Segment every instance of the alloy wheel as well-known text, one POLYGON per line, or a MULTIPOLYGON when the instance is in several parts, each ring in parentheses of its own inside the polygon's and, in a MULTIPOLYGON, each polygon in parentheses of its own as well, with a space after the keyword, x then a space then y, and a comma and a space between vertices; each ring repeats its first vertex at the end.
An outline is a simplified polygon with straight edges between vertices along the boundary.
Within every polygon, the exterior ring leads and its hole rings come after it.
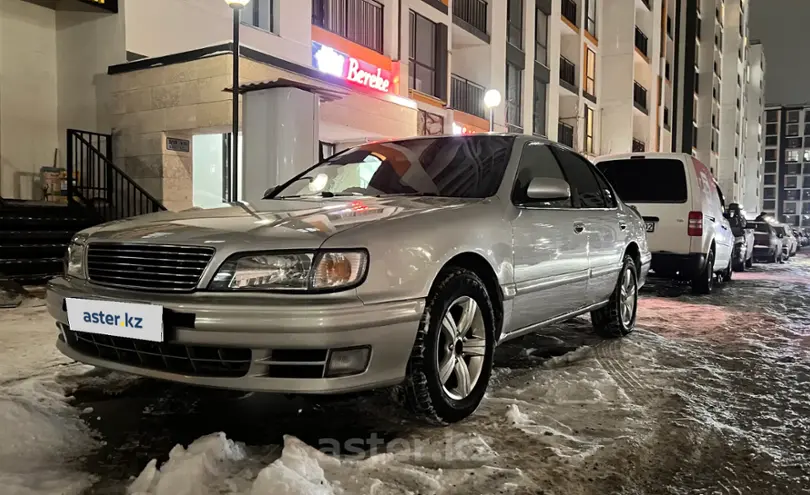
POLYGON ((439 380, 446 395, 455 400, 462 400, 469 396, 481 377, 486 349, 486 329, 482 312, 475 300, 467 296, 463 296, 451 303, 442 318, 437 357, 439 380))
POLYGON ((632 270, 628 267, 626 268, 623 276, 622 285, 620 289, 620 312, 622 323, 625 327, 631 327, 637 302, 637 290, 635 280, 635 276, 632 270))

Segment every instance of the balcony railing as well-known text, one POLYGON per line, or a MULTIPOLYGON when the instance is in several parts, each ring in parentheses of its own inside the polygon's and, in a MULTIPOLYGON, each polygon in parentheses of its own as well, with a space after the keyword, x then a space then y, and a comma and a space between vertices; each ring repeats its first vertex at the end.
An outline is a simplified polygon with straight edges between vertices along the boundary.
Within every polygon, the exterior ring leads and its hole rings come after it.
POLYGON ((451 108, 477 116, 482 118, 486 118, 484 99, 485 88, 466 79, 452 73, 451 80, 451 97, 450 104, 451 108))
POLYGON ((576 87, 576 68, 575 64, 563 56, 561 56, 560 61, 560 80, 569 84, 574 87, 576 87))
POLYGON ((645 151, 646 147, 645 143, 643 141, 633 138, 632 143, 632 152, 636 153, 640 153, 645 151))
POLYGON ((487 33, 487 11, 488 3, 484 0, 453 0, 453 15, 464 21, 483 33, 487 33))
POLYGON ((636 106, 642 111, 647 112, 648 107, 647 104, 647 98, 648 94, 647 89, 642 86, 637 82, 634 82, 633 96, 633 100, 636 106))
POLYGON ((635 29, 635 46, 646 58, 649 55, 648 50, 648 38, 637 26, 635 29))
POLYGON ((562 4, 561 8, 562 10, 562 16, 569 21, 575 26, 578 26, 577 5, 573 0, 561 0, 562 4))
POLYGON ((574 147, 574 127, 561 121, 558 124, 558 142, 572 148, 574 147))
POLYGON ((351 41, 381 53, 383 49, 383 5, 375 0, 312 0, 312 23, 316 25, 351 41))

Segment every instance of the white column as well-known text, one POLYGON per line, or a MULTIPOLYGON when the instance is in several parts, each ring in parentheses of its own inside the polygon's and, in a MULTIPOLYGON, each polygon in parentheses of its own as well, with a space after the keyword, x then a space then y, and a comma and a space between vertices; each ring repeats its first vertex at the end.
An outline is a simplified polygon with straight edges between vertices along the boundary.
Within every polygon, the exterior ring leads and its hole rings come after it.
POLYGON ((240 177, 240 199, 249 202, 260 200, 266 190, 287 180, 317 162, 319 141, 319 100, 317 95, 297 88, 273 88, 246 93, 243 98, 243 165, 240 177))

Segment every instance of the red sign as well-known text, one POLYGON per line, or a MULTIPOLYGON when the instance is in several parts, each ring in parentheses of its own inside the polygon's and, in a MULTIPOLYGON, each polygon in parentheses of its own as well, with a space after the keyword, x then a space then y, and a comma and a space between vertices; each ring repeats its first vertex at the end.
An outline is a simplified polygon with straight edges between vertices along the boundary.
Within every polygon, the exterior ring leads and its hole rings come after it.
POLYGON ((313 41, 313 65, 320 71, 368 88, 387 93, 392 83, 392 78, 390 72, 321 44, 313 41))

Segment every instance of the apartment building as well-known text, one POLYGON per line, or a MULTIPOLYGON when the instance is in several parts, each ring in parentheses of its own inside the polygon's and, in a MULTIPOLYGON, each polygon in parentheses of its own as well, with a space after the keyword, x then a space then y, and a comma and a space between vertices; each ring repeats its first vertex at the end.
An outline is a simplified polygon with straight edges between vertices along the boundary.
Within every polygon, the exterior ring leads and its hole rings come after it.
POLYGON ((767 106, 765 112, 765 134, 764 167, 762 201, 762 211, 771 215, 783 222, 797 226, 810 227, 810 104, 767 106))
POLYGON ((763 151, 765 143, 763 118, 765 118, 765 81, 766 61, 763 47, 760 42, 752 40, 748 46, 747 64, 744 83, 745 93, 744 107, 746 112, 746 116, 744 124, 744 158, 742 178, 742 205, 747 212, 754 213, 762 211, 763 181, 764 168, 763 151))
POLYGON ((417 135, 487 132, 491 123, 482 99, 486 89, 498 89, 504 100, 492 113, 495 130, 547 136, 589 155, 648 150, 688 149, 718 170, 723 148, 719 138, 724 43, 710 40, 725 29, 721 0, 314 0, 251 0, 242 14, 240 77, 243 94, 244 163, 230 164, 231 94, 222 90, 231 85, 231 11, 223 0, 5 0, 0 6, 0 69, 3 73, 0 97, 0 197, 36 198, 38 167, 55 162, 63 167, 79 159, 86 143, 69 139, 69 128, 109 135, 108 160, 171 209, 217 204, 229 189, 230 170, 236 166, 246 186, 258 187, 332 152, 371 139, 417 135), (275 173, 254 176, 252 162, 271 160, 275 173), (23 89, 35 78, 40 96, 38 100, 23 89), (12 50, 5 37, 29 40, 12 50), (247 124, 264 135, 259 143, 247 124))

